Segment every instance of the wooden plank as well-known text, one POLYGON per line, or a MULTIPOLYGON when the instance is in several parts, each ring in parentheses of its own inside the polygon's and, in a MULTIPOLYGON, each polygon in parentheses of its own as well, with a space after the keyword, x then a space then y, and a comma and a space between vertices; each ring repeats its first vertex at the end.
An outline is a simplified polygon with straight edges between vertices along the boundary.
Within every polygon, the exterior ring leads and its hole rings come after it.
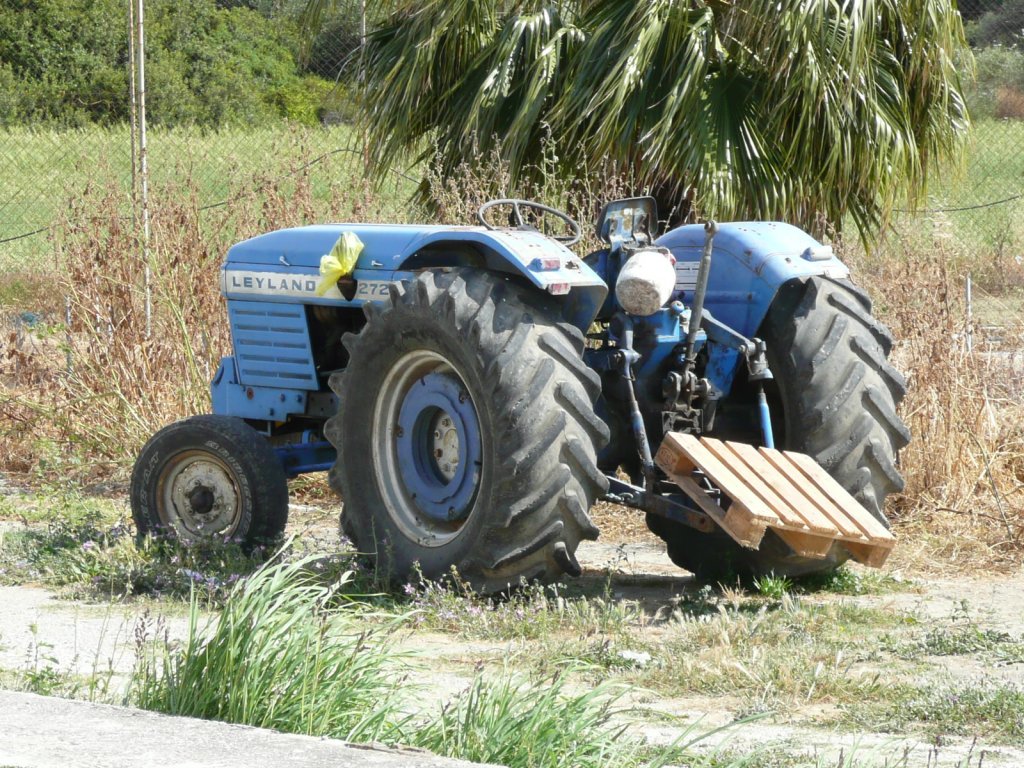
POLYGON ((748 515, 737 510, 725 511, 709 497, 706 491, 689 476, 668 472, 669 477, 710 517, 738 543, 746 548, 755 549, 759 547, 765 531, 765 526, 758 523, 748 515))
POLYGON ((797 555, 811 558, 822 559, 830 552, 835 541, 835 537, 775 528, 771 528, 797 555))
POLYGON ((812 504, 805 503, 803 496, 790 480, 784 477, 758 453, 754 446, 739 442, 724 443, 741 464, 745 478, 763 494, 763 488, 768 488, 771 496, 785 508, 778 516, 788 523, 795 522, 799 523, 799 529, 809 529, 816 534, 836 538, 839 534, 839 529, 812 504))
POLYGON ((892 533, 854 498, 844 488, 810 457, 804 454, 786 451, 784 455, 797 466, 810 481, 823 493, 834 501, 850 519, 852 519, 868 538, 874 541, 887 541, 896 539, 892 533))
POLYGON ((804 521, 808 528, 823 536, 838 537, 840 530, 817 507, 806 502, 803 494, 794 493, 793 483, 785 477, 762 456, 754 446, 741 442, 730 442, 726 442, 732 451, 741 456, 748 467, 771 487, 775 489, 776 494, 783 496, 786 502, 804 521))
POLYGON ((669 432, 657 450, 654 461, 665 473, 686 475, 698 468, 683 447, 681 438, 685 435, 681 433, 669 432))
POLYGON ((799 468, 788 459, 783 452, 759 447, 758 452, 795 486, 800 490, 804 497, 835 525, 839 533, 839 538, 861 541, 867 538, 859 527, 838 507, 829 500, 814 484, 807 481, 806 477, 799 468))
POLYGON ((809 529, 801 517, 795 514, 790 505, 786 502, 753 471, 742 458, 725 443, 715 439, 705 437, 701 439, 701 444, 713 454, 726 466, 756 495, 775 513, 785 527, 803 531, 809 529))
POLYGON ((782 521, 760 498, 749 489, 745 483, 692 435, 677 433, 668 433, 658 452, 658 463, 664 471, 680 474, 677 468, 689 465, 698 468, 735 504, 739 504, 751 517, 765 525, 781 525, 782 521), (671 456, 670 460, 662 464, 662 458, 665 451, 671 456), (680 461, 679 453, 685 454, 685 459, 680 461))
POLYGON ((892 551, 895 540, 888 542, 859 543, 841 540, 840 544, 848 550, 856 561, 870 567, 881 567, 885 562, 892 551))

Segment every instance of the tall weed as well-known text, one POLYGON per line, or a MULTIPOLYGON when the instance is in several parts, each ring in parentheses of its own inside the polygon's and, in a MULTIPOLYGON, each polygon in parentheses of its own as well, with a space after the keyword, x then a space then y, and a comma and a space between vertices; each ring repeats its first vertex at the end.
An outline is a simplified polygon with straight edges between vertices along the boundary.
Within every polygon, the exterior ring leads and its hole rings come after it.
POLYGON ((402 718, 398 706, 398 670, 380 632, 365 629, 351 603, 339 598, 348 578, 325 584, 310 567, 311 557, 291 564, 270 564, 238 584, 219 615, 204 622, 198 603, 193 601, 187 638, 180 650, 166 645, 142 646, 129 697, 141 707, 172 714, 220 720, 292 732, 360 741, 394 740, 402 718))
POLYGON ((328 582, 312 568, 312 558, 287 563, 270 563, 235 586, 220 614, 206 619, 200 601, 193 600, 187 637, 180 645, 163 638, 137 637, 138 659, 128 691, 128 702, 156 711, 271 728, 286 732, 420 747, 455 758, 498 763, 513 768, 633 768, 662 766, 669 762, 716 768, 745 765, 748 758, 723 757, 713 751, 700 755, 690 748, 701 739, 693 727, 684 729, 681 737, 667 748, 654 750, 625 732, 631 715, 622 703, 626 689, 607 685, 577 690, 565 673, 534 681, 506 673, 491 677, 480 673, 452 701, 423 704, 424 690, 410 682, 414 671, 395 648, 394 629, 404 624, 407 617, 393 614, 390 623, 375 622, 375 629, 367 629, 365 606, 346 596, 347 576, 328 582))
POLYGON ((123 191, 117 186, 89 187, 68 201, 53 243, 57 277, 47 277, 38 308, 41 319, 29 333, 12 333, 0 365, 0 470, 29 476, 51 455, 50 445, 61 446, 59 470, 65 478, 88 483, 125 470, 143 443, 160 427, 182 417, 209 411, 208 386, 222 356, 231 353, 225 308, 219 292, 220 268, 227 250, 235 242, 270 230, 330 220, 393 221, 403 215, 394 201, 358 175, 328 180, 314 179, 311 166, 316 160, 303 145, 301 131, 278 137, 274 155, 293 158, 288 168, 272 163, 264 171, 241 177, 224 205, 205 210, 199 203, 198 185, 184 168, 180 185, 165 185, 154 192, 151 203, 151 331, 147 334, 145 272, 140 243, 123 191))

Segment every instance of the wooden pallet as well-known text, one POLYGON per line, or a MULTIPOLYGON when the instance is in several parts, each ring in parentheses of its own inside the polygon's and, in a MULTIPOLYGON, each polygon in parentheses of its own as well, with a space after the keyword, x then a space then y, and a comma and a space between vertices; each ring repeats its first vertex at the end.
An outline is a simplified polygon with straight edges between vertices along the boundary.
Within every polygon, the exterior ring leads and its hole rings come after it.
POLYGON ((806 455, 679 433, 669 433, 659 448, 655 461, 669 477, 735 540, 744 547, 758 549, 766 529, 770 528, 799 555, 823 559, 837 539, 855 560, 869 566, 880 567, 885 561, 896 543, 893 534, 812 459, 806 455), (723 509, 694 475, 697 470, 731 503, 723 509))

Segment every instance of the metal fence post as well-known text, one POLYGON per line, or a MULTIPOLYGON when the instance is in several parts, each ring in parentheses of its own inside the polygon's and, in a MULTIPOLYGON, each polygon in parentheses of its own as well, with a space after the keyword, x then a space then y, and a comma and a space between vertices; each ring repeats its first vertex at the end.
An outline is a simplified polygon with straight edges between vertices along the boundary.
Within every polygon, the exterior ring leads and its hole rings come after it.
POLYGON ((142 248, 144 272, 145 310, 145 339, 150 339, 152 330, 152 281, 150 257, 150 233, 146 128, 145 81, 144 0, 137 0, 137 31, 138 35, 137 52, 138 82, 139 164, 143 236, 142 248))
POLYGON ((965 292, 966 318, 965 338, 966 350, 969 353, 973 352, 973 324, 972 291, 972 278, 969 271, 966 278, 965 292))

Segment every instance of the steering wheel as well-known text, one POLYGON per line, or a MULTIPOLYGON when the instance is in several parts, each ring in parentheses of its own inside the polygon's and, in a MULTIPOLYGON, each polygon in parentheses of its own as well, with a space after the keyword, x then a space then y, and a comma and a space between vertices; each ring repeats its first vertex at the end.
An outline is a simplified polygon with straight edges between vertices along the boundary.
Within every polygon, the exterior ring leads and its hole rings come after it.
POLYGON ((582 236, 580 224, 564 212, 535 201, 520 199, 495 199, 487 202, 478 209, 477 216, 480 223, 489 230, 498 230, 503 228, 494 225, 487 221, 485 214, 493 208, 504 205, 511 206, 512 210, 511 220, 517 229, 537 231, 536 228, 526 222, 523 217, 522 208, 537 210, 544 214, 551 214, 565 223, 571 233, 571 235, 549 236, 553 239, 567 246, 573 245, 579 242, 582 236))

